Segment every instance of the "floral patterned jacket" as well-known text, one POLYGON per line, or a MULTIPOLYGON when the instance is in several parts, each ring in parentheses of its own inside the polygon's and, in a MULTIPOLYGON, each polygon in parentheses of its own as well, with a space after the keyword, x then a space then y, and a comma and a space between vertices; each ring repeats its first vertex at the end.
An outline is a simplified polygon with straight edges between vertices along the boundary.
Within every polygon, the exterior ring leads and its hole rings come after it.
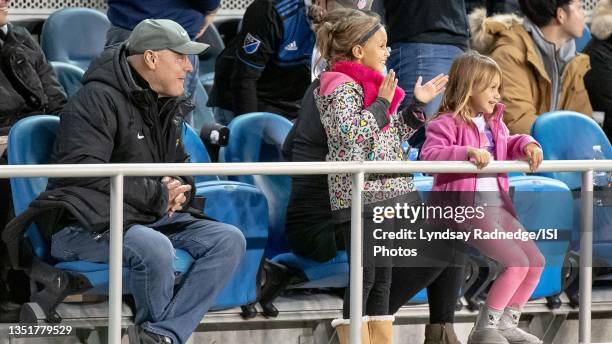
MULTIPOLYGON (((329 154, 325 157, 327 161, 397 161, 404 160, 401 148, 401 142, 407 140, 424 122, 424 116, 421 104, 412 103, 404 109, 389 115, 389 102, 380 97, 368 107, 364 109, 364 88, 356 81, 346 74, 334 72, 326 72, 321 75, 321 86, 315 90, 315 100, 321 116, 321 121, 328 137, 329 154)), ((363 188, 365 204, 389 199, 415 190, 411 175, 366 174, 363 188)), ((352 178, 346 174, 329 174, 328 181, 331 207, 332 211, 349 211, 351 206, 352 178)))

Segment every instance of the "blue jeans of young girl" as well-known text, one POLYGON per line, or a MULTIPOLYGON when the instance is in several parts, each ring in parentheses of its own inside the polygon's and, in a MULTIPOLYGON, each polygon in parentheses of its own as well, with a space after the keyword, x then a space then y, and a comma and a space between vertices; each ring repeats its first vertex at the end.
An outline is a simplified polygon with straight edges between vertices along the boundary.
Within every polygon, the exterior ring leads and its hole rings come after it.
MULTIPOLYGON (((243 235, 238 229, 230 225, 219 222, 197 219, 186 213, 178 213, 171 217, 165 216, 153 224, 132 226, 124 234, 123 258, 124 266, 130 267, 129 286, 136 303, 136 313, 134 322, 147 331, 166 336, 172 339, 174 344, 185 343, 210 308, 242 259, 245 251, 246 243, 243 235), (175 248, 185 250, 195 259, 175 293, 174 256, 175 248), (166 230, 172 233, 167 235, 161 233, 166 230)), ((95 240, 95 234, 74 226, 68 226, 52 236, 51 255, 61 261, 81 260, 99 263, 109 263, 109 242, 105 240, 95 240)))

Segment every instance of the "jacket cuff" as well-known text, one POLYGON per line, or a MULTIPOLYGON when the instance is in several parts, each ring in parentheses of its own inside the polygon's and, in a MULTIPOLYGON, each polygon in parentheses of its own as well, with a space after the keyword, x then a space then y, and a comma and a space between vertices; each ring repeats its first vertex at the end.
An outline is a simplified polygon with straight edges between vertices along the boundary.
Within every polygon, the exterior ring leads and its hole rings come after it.
POLYGON ((389 115, 388 117, 387 114, 390 106, 390 102, 385 99, 379 96, 366 110, 370 112, 374 117, 380 130, 390 123, 389 115))
POLYGON ((525 136, 521 139, 520 150, 520 154, 521 156, 525 156, 525 149, 527 145, 531 143, 535 143, 541 150, 542 148, 542 147, 534 138, 529 135, 523 135, 525 136))
POLYGON ((159 185, 160 193, 159 191, 160 197, 159 207, 160 208, 156 209, 157 213, 160 217, 163 217, 166 213, 166 212, 168 205, 168 190, 161 181, 158 185, 159 185))
POLYGON ((426 117, 424 112, 424 108, 426 104, 419 101, 414 97, 413 97, 411 102, 407 106, 401 110, 401 116, 404 124, 414 129, 415 130, 419 128, 424 125, 426 121, 426 117))

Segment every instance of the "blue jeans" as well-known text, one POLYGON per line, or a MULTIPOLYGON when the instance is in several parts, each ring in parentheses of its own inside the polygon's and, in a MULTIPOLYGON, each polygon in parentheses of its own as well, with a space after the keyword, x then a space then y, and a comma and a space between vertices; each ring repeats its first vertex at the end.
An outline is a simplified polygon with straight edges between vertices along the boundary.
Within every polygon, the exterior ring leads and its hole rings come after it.
MULTIPOLYGON (((172 339, 174 343, 185 343, 200 322, 207 311, 213 306, 217 296, 231 277, 244 256, 246 244, 243 234, 236 228, 230 225, 213 221, 197 219, 186 213, 179 213, 170 218, 166 216, 151 225, 134 225, 124 233, 123 264, 130 269, 129 284, 136 303, 136 314, 134 322, 148 331, 166 336, 172 339), (175 274, 174 276, 174 249, 184 249, 195 259, 176 292, 174 290, 175 274), (159 230, 173 232, 167 235, 163 234, 159 230)), ((68 226, 52 236, 51 255, 61 261, 81 260, 99 263, 109 263, 109 242, 105 240, 94 240, 95 235, 80 228, 68 226)))
MULTIPOLYGON (((413 96, 414 84, 416 83, 418 76, 422 76, 424 83, 441 73, 448 74, 453 60, 464 51, 453 45, 434 44, 422 43, 396 43, 391 46, 392 50, 387 62, 387 68, 395 70, 398 80, 398 85, 406 91, 406 96, 404 101, 404 105, 411 100, 413 96)), ((441 94, 427 104, 425 110, 427 118, 431 118, 438 111, 442 98, 441 94)))
MULTIPOLYGON (((184 83, 184 88, 185 94, 189 97, 193 99, 195 92, 196 82, 199 82, 199 60, 198 55, 187 55, 192 65, 193 71, 187 74, 184 83)), ((111 26, 107 32, 107 36, 106 47, 114 45, 119 44, 127 40, 132 31, 115 26, 111 26)))

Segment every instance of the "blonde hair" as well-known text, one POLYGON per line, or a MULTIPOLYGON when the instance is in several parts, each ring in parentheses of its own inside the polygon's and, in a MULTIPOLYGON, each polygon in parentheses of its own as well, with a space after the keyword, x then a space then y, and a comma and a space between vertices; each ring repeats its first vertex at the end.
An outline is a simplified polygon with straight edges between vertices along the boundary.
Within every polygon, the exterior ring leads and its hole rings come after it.
POLYGON ((345 8, 339 8, 329 12, 323 21, 317 26, 316 31, 317 46, 322 57, 331 65, 336 62, 344 60, 353 60, 354 58, 352 51, 353 47, 360 44, 362 39, 372 30, 377 26, 380 26, 380 18, 375 14, 368 14, 360 10, 345 8))
POLYGON ((492 82, 496 75, 500 77, 500 94, 502 89, 501 80, 502 72, 499 66, 492 58, 480 54, 474 51, 470 51, 459 56, 452 64, 449 74, 449 80, 437 116, 441 113, 452 112, 467 122, 471 121, 471 117, 473 110, 470 105, 470 99, 473 95, 484 91, 492 82))

